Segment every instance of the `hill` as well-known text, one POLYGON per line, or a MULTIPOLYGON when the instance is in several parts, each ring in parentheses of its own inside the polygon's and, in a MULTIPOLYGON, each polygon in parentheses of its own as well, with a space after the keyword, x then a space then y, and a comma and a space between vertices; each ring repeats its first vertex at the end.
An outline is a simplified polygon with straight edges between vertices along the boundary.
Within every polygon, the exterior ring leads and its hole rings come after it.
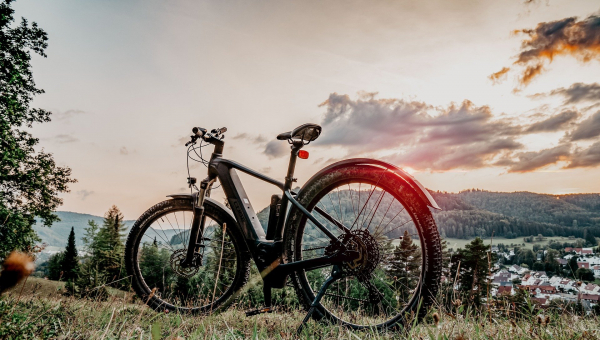
MULTIPOLYGON (((490 236, 493 230, 495 236, 511 238, 541 234, 548 237, 557 236, 584 238, 586 233, 591 232, 595 237, 600 237, 600 194, 581 194, 555 195, 520 192, 511 193, 476 190, 468 190, 458 193, 430 192, 443 210, 433 212, 442 236, 446 237, 468 239, 477 236, 490 236)), ((51 228, 43 227, 38 223, 33 228, 49 247, 64 247, 71 227, 75 227, 77 246, 83 246, 82 237, 90 219, 101 225, 103 221, 103 217, 72 212, 60 211, 56 213, 62 221, 53 224, 51 228)), ((257 214, 264 228, 266 228, 269 211, 267 206, 257 214)), ((351 199, 342 199, 342 204, 349 205, 343 209, 351 211, 351 199)), ((134 220, 123 221, 129 230, 133 224, 134 220)), ((334 214, 333 207, 326 203, 325 208, 334 214)), ((176 237, 174 232, 167 237, 176 237)))
MULTIPOLYGON (((53 223, 51 227, 45 227, 37 220, 33 228, 41 239, 45 243, 51 248, 56 247, 65 248, 67 240, 71 227, 75 227, 76 243, 78 247, 83 246, 82 238, 84 235, 84 228, 88 228, 88 221, 92 220, 101 226, 103 222, 103 217, 87 214, 62 211, 56 212, 61 221, 53 223)), ((125 220, 124 223, 128 230, 132 227, 135 221, 133 220, 125 220)))
POLYGON ((584 194, 554 195, 525 192, 506 193, 477 190, 468 190, 458 193, 431 192, 443 211, 433 211, 442 236, 457 238, 471 238, 477 236, 490 236, 493 230, 495 236, 503 236, 509 238, 542 234, 549 237, 556 236, 573 236, 583 239, 588 232, 600 238, 600 194, 584 194))

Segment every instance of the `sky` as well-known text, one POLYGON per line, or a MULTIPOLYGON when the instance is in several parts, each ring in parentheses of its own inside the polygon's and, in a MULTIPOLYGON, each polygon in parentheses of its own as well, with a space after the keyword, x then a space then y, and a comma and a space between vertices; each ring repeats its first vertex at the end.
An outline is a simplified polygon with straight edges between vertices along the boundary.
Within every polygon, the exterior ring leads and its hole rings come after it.
MULTIPOLYGON (((32 133, 40 139, 40 149, 52 153, 60 166, 69 166, 78 182, 70 186, 60 210, 103 215, 114 203, 132 220, 168 194, 187 191, 186 142, 192 127, 228 127, 224 156, 283 181, 289 154, 286 143, 274 140, 276 135, 308 122, 324 126, 320 139, 308 146, 309 160, 299 160, 296 172, 300 186, 318 170, 337 160, 352 157, 382 158, 407 170, 429 189, 453 192, 473 188, 504 192, 525 191, 555 194, 600 192, 600 21, 598 0, 496 1, 437 0, 433 1, 109 1, 18 0, 14 5, 16 15, 38 23, 49 35, 47 58, 33 57, 34 81, 47 92, 35 98, 33 106, 53 111, 52 122, 33 126, 32 133)), ((243 182, 256 210, 266 206, 277 188, 242 175, 243 182)), ((203 165, 192 164, 191 173, 200 180, 206 175, 203 165)), ((213 196, 222 201, 223 194, 218 190, 213 196)))

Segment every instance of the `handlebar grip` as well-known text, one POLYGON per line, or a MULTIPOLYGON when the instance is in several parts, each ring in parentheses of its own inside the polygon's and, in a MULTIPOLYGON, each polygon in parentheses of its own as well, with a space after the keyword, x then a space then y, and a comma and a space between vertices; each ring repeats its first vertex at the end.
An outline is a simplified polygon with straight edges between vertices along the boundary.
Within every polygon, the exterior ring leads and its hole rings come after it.
POLYGON ((192 131, 194 134, 195 135, 201 138, 202 138, 205 133, 206 135, 206 129, 205 129, 198 127, 194 127, 192 130, 192 131))
POLYGON ((227 128, 225 127, 219 129, 215 129, 216 133, 218 134, 222 134, 226 132, 227 132, 227 128))

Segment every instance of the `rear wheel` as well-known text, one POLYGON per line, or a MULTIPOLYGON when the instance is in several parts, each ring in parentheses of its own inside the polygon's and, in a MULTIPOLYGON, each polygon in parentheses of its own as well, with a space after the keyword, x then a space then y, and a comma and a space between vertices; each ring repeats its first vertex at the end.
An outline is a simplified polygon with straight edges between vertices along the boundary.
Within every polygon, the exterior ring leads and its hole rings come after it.
MULTIPOLYGON (((426 204, 419 199, 415 191, 396 175, 388 170, 377 167, 360 165, 338 168, 308 183, 301 191, 298 198, 299 202, 315 215, 319 221, 349 247, 357 250, 362 254, 359 260, 342 264, 343 276, 329 287, 314 314, 315 318, 323 318, 355 328, 373 328, 386 329, 402 321, 404 316, 413 312, 423 315, 437 293, 441 272, 441 249, 439 235, 433 217, 426 204), (347 235, 317 211, 317 207, 352 231, 347 235)), ((322 256, 332 251, 330 239, 298 210, 293 208, 290 213, 284 239, 287 261, 297 261, 322 256)), ((299 270, 293 275, 292 279, 301 302, 308 308, 320 287, 332 272, 332 266, 313 270, 299 270)))
POLYGON ((184 258, 189 241, 193 209, 192 201, 184 199, 172 199, 157 204, 144 213, 133 226, 126 243, 126 266, 128 273, 132 278, 132 286, 140 298, 154 309, 161 311, 167 310, 190 313, 210 313, 230 304, 239 290, 247 281, 249 272, 249 259, 243 239, 239 232, 234 219, 224 209, 209 201, 205 201, 205 230, 201 242, 202 246, 196 267, 182 268, 179 262, 184 258))

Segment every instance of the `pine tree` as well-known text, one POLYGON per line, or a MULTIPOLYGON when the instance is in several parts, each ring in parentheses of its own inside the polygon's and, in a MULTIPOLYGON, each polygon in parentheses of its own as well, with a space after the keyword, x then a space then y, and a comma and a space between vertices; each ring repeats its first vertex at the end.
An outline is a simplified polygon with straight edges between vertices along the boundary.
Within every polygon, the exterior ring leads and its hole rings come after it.
MULTIPOLYGON (((85 229, 86 233, 83 239, 85 243, 88 254, 81 269, 81 274, 76 286, 82 290, 81 294, 86 295, 93 292, 92 296, 105 296, 105 291, 99 291, 98 287, 112 282, 118 280, 126 275, 124 267, 124 246, 123 242, 125 227, 123 223, 123 215, 116 206, 112 206, 105 215, 103 224, 100 228, 93 220, 88 222, 89 227, 85 229)), ((118 288, 123 288, 127 286, 126 280, 111 285, 118 288)))
POLYGON ((67 245, 65 249, 63 258, 61 262, 61 269, 63 273, 63 279, 66 281, 74 281, 77 277, 79 270, 78 252, 76 248, 74 228, 72 227, 71 231, 69 235, 67 245))
POLYGON ((407 230, 404 231, 401 243, 393 250, 393 256, 390 261, 390 267, 388 270, 388 275, 394 278, 394 286, 400 300, 405 301, 408 299, 411 290, 415 288, 420 276, 419 270, 421 265, 421 256, 420 247, 414 244, 407 230))
POLYGON ((123 240, 126 227, 123 223, 123 216, 119 209, 113 205, 105 215, 103 225, 98 231, 94 241, 95 253, 91 261, 96 264, 109 282, 117 280, 124 275, 124 245, 123 240))
POLYGON ((598 243, 592 232, 588 229, 587 228, 584 232, 585 236, 584 237, 588 246, 589 246, 593 247, 598 245, 598 243))
POLYGON ((62 272, 61 265, 64 255, 63 251, 58 253, 54 254, 49 258, 47 268, 47 275, 48 279, 53 280, 61 280, 62 278, 62 272))
MULTIPOLYGON (((481 306, 481 298, 486 296, 489 288, 490 282, 489 276, 490 272, 488 261, 488 254, 490 246, 485 246, 481 238, 477 238, 470 243, 466 245, 464 249, 458 249, 457 253, 452 258, 452 277, 456 277, 456 273, 460 265, 459 280, 459 289, 464 298, 471 301, 475 306, 481 306)), ((491 263, 495 263, 495 254, 491 254, 491 263)))
POLYGON ((99 226, 92 220, 88 220, 88 226, 90 227, 84 229, 85 233, 83 240, 85 245, 86 255, 80 268, 80 272, 78 278, 75 283, 75 290, 79 295, 98 299, 106 298, 108 295, 106 288, 102 286, 102 284, 108 282, 104 274, 100 271, 98 261, 98 237, 99 226))

